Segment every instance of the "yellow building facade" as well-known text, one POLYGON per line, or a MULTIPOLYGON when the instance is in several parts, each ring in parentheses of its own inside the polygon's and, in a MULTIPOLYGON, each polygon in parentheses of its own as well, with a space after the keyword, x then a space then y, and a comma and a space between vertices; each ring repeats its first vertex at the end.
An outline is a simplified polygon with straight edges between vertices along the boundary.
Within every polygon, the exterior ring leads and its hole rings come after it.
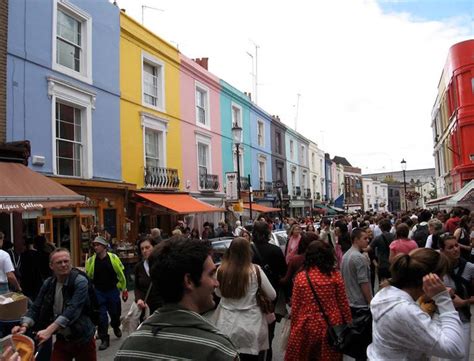
POLYGON ((137 189, 169 189, 178 190, 184 186, 179 181, 182 177, 182 164, 180 120, 180 91, 179 86, 180 82, 179 59, 178 50, 145 28, 122 12, 120 16, 121 33, 120 38, 120 87, 121 91, 120 110, 122 166, 122 174, 124 182, 136 184, 137 189))

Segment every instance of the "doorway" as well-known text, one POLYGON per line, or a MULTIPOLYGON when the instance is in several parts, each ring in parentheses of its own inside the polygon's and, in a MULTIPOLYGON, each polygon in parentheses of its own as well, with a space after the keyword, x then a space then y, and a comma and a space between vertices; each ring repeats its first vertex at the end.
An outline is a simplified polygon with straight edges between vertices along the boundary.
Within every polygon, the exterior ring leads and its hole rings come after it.
POLYGON ((71 258, 74 259, 75 253, 75 249, 74 245, 76 244, 75 239, 76 230, 76 226, 75 217, 59 217, 55 216, 53 219, 53 244, 57 247, 65 248, 69 250, 71 254, 71 258))

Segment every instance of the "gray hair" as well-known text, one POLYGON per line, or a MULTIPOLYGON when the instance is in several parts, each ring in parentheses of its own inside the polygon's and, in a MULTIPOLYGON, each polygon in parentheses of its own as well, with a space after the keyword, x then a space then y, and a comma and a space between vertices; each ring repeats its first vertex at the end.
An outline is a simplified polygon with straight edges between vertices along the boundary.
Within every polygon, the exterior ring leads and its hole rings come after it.
POLYGON ((433 228, 436 233, 441 233, 441 232, 443 229, 443 224, 440 220, 436 219, 432 219, 428 221, 428 226, 433 228))

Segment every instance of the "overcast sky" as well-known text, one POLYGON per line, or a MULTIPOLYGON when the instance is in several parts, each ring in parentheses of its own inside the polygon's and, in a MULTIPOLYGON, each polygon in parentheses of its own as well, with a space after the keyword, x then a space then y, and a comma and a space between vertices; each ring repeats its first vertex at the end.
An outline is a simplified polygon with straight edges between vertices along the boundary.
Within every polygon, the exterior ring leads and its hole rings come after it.
POLYGON ((177 47, 187 58, 209 57, 209 70, 241 91, 251 91, 255 100, 254 76, 256 59, 258 59, 258 105, 271 114, 279 115, 283 122, 317 143, 326 152, 347 158, 352 165, 360 167, 363 173, 400 170, 400 161, 405 158, 408 169, 435 167, 432 152, 431 110, 435 100, 439 80, 449 47, 457 42, 473 37, 474 0, 319 0, 315 1, 243 0, 236 2, 217 0, 117 0, 119 6, 126 9, 126 13, 142 23, 142 5, 144 25, 161 37, 177 47))

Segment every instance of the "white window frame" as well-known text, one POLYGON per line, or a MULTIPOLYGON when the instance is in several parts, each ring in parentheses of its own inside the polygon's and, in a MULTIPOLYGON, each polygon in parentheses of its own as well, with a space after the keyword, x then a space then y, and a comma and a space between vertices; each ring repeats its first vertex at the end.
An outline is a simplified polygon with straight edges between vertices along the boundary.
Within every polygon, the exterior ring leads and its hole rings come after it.
POLYGON ((209 174, 213 174, 212 171, 212 138, 209 136, 202 134, 196 134, 196 155, 197 177, 197 188, 200 190, 205 190, 205 188, 201 188, 200 185, 200 181, 199 176, 200 178, 199 167, 200 167, 199 162, 199 152, 198 150, 199 144, 203 144, 207 146, 208 151, 208 155, 207 159, 208 159, 207 173, 209 174))
POLYGON ((166 168, 167 164, 167 141, 166 143, 168 128, 168 121, 155 115, 145 112, 140 112, 142 132, 143 159, 143 168, 146 169, 146 128, 160 133, 160 157, 161 155, 160 163, 160 167, 166 168))
POLYGON ((88 13, 67 1, 65 0, 53 0, 52 31, 52 69, 84 82, 92 85, 92 18, 88 13), (60 64, 56 62, 57 52, 57 26, 58 10, 63 12, 72 17, 81 23, 81 51, 80 66, 81 70, 79 72, 66 66, 60 64))
POLYGON ((241 106, 239 104, 232 102, 231 105, 231 115, 232 125, 233 127, 235 123, 242 128, 241 137, 241 144, 243 141, 243 110, 241 106), (235 108, 239 110, 239 119, 236 119, 234 122, 234 108, 235 108))
POLYGON ((195 101, 196 121, 196 125, 208 129, 210 129, 210 121, 211 123, 210 114, 210 92, 208 87, 201 83, 197 81, 195 81, 195 101), (205 106, 204 110, 205 114, 205 121, 204 125, 203 123, 199 121, 199 117, 197 99, 197 93, 198 91, 202 93, 204 93, 205 97, 204 106, 205 106))
POLYGON ((259 120, 257 120, 257 143, 259 147, 264 147, 265 145, 265 125, 263 121, 259 120), (260 132, 261 129, 261 134, 260 132))
POLYGON ((52 147, 52 166, 53 174, 64 177, 90 179, 93 177, 93 154, 92 131, 92 111, 95 107, 96 93, 81 88, 66 81, 53 77, 47 77, 48 85, 48 96, 51 100, 52 147), (81 128, 83 148, 83 156, 81 160, 81 177, 71 176, 58 174, 56 159, 56 142, 57 138, 56 131, 56 102, 60 102, 81 109, 81 128))
POLYGON ((141 58, 141 85, 142 105, 148 108, 154 109, 162 112, 166 111, 165 103, 166 105, 165 86, 165 63, 151 54, 142 51, 141 58), (145 62, 155 67, 159 70, 159 75, 157 75, 159 82, 157 87, 158 87, 157 105, 150 104, 145 101, 144 86, 145 75, 144 66, 143 66, 145 62))
POLYGON ((260 190, 264 190, 265 184, 266 178, 267 180, 267 175, 266 164, 267 160, 265 156, 261 154, 260 154, 257 159, 258 165, 258 172, 259 182, 263 182, 260 186, 260 190), (263 169, 263 177, 259 177, 261 176, 261 172, 263 169))

